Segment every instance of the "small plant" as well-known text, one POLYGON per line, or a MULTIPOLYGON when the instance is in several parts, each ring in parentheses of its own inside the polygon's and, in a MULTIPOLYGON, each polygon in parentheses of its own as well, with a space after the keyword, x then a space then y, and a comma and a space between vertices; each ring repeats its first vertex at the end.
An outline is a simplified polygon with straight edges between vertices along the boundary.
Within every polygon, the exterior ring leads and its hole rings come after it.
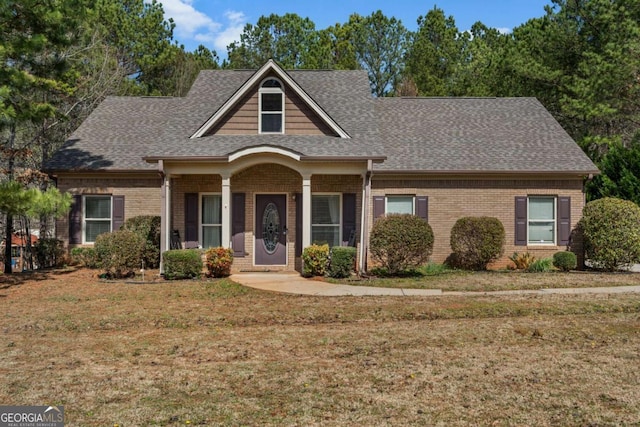
POLYGON ((90 268, 92 269, 99 268, 99 261, 95 249, 91 247, 78 247, 71 249, 70 253, 72 262, 72 263, 80 266, 90 268))
POLYGON ((433 262, 429 262, 419 270, 423 275, 428 276, 434 276, 453 271, 445 264, 441 264, 433 262))
POLYGON ((328 275, 333 278, 344 278, 349 277, 354 270, 356 258, 356 247, 341 247, 337 246, 331 249, 331 256, 328 275))
POLYGON ((233 249, 218 247, 213 248, 209 248, 205 253, 207 272, 207 277, 221 278, 230 276, 231 268, 233 261, 233 249))
POLYGON ((200 277, 203 268, 203 264, 200 250, 196 249, 182 249, 180 250, 171 250, 163 253, 164 271, 164 278, 170 280, 175 280, 195 278, 200 277))
POLYGON ((431 226, 421 218, 407 214, 393 214, 376 220, 372 228, 370 239, 370 252, 373 260, 380 264, 381 268, 385 269, 389 275, 396 275, 406 270, 417 268, 427 262, 433 250, 434 236, 431 226))
POLYGON ((562 251, 556 252, 553 256, 553 265, 557 268, 563 271, 569 271, 575 269, 577 266, 577 259, 576 255, 572 252, 568 251, 562 251))
POLYGON ((536 261, 536 257, 528 252, 520 253, 514 252, 512 256, 508 258, 515 264, 515 269, 520 270, 527 270, 532 263, 536 261))
POLYGON ((34 248, 35 255, 38 267, 40 268, 57 267, 61 266, 65 261, 65 254, 64 245, 61 240, 53 238, 41 238, 35 243, 34 248))
POLYGON ((304 249, 302 254, 303 268, 303 277, 321 276, 325 275, 327 268, 329 256, 329 248, 328 244, 319 245, 314 244, 304 249))
POLYGON ((505 231, 503 225, 498 218, 490 217, 464 217, 457 220, 451 231, 450 241, 450 245, 453 252, 452 257, 454 265, 462 268, 474 270, 485 270, 490 262, 494 261, 503 254, 505 241, 505 231))
POLYGON ((142 254, 144 246, 144 239, 132 231, 124 230, 120 230, 114 232, 101 234, 97 236, 94 247, 99 263, 104 270, 107 277, 118 278, 130 277, 135 275, 135 271, 141 268, 142 262, 142 254))
POLYGON ((553 266, 553 262, 551 258, 545 258, 541 259, 538 259, 533 262, 529 266, 526 271, 529 272, 538 272, 538 273, 551 271, 553 266))

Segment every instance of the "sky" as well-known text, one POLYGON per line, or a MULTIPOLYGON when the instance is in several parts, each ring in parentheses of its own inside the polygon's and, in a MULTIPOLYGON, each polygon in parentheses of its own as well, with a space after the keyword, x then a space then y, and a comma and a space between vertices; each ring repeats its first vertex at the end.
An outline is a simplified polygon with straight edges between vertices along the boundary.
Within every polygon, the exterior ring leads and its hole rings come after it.
POLYGON ((275 0, 269 1, 255 0, 158 0, 163 6, 166 19, 173 18, 175 23, 174 38, 190 52, 201 44, 217 52, 220 58, 226 58, 226 46, 238 38, 247 23, 255 24, 261 15, 294 13, 309 18, 315 23, 316 29, 323 29, 335 24, 347 22, 352 12, 365 16, 380 9, 387 17, 397 17, 409 30, 416 31, 418 17, 426 14, 435 6, 443 10, 446 16, 453 16, 459 31, 469 30, 474 22, 480 21, 486 25, 507 32, 531 19, 545 15, 544 6, 551 4, 551 0, 441 0, 437 2, 425 2, 414 0, 275 0))

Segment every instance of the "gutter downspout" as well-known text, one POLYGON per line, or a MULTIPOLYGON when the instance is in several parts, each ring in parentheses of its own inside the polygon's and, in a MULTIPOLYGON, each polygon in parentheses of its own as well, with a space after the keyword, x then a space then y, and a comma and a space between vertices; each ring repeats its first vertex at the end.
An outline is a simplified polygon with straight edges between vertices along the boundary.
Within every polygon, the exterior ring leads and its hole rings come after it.
POLYGON ((369 218, 368 211, 371 188, 371 181, 373 165, 373 160, 367 160, 367 170, 363 178, 363 187, 361 228, 360 251, 359 274, 362 275, 366 273, 368 250, 369 233, 368 218, 369 218))

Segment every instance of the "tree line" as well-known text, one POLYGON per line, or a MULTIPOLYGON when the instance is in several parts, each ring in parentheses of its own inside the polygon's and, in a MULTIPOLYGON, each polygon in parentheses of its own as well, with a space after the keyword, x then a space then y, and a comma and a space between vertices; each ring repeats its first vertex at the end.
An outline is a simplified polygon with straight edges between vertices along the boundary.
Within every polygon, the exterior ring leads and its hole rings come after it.
MULTIPOLYGON (((50 181, 41 168, 48 158, 107 95, 147 95, 184 96, 200 70, 216 68, 256 69, 272 58, 286 69, 366 69, 374 96, 533 96, 539 99, 599 167, 603 174, 587 183, 588 199, 614 196, 640 202, 640 3, 636 0, 554 0, 541 14, 506 34, 478 22, 469 29, 458 29, 454 18, 436 6, 417 18, 417 31, 409 31, 400 20, 377 11, 365 16, 353 13, 346 22, 318 30, 312 20, 293 14, 263 16, 244 27, 239 40, 227 46, 227 58, 221 61, 216 52, 202 45, 190 53, 173 38, 174 22, 166 18, 160 2, 137 0, 2 0, 0 8, 0 182, 17 181, 45 192, 50 181)), ((12 214, 5 210, 5 233, 9 235, 12 214)))

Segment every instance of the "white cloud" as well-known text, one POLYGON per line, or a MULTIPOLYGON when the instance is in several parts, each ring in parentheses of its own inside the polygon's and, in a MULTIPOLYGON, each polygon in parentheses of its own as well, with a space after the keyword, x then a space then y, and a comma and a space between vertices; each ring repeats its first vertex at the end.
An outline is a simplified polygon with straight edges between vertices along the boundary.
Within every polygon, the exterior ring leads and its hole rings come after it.
POLYGON ((227 24, 224 29, 218 33, 214 41, 214 46, 218 52, 226 52, 226 47, 234 41, 238 41, 246 23, 246 17, 244 13, 236 11, 226 11, 224 15, 227 21, 227 24))
POLYGON ((510 34, 512 32, 512 28, 502 27, 500 28, 496 28, 497 31, 502 34, 510 34))

